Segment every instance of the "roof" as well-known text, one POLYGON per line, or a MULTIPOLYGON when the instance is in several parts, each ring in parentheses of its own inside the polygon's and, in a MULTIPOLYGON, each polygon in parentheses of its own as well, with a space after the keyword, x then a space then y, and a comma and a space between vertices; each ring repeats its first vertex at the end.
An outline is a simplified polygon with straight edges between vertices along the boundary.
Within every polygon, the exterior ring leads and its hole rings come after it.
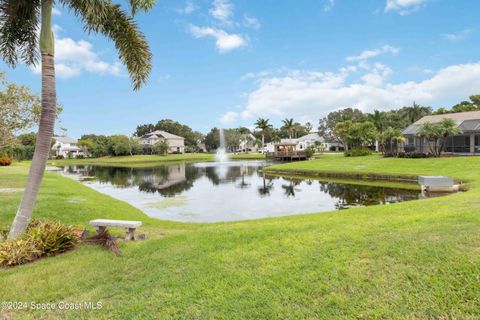
POLYGON ((456 122, 458 126, 463 132, 474 131, 480 131, 480 111, 474 111, 470 112, 466 112, 446 114, 434 115, 426 116, 417 121, 403 130, 402 133, 405 135, 415 135, 424 123, 437 123, 445 119, 450 119, 456 122))
POLYGON ((54 137, 55 140, 62 143, 77 143, 77 139, 72 138, 68 137, 54 137))
POLYGON ((151 132, 141 137, 142 139, 147 138, 154 135, 159 137, 163 137, 164 139, 171 140, 171 139, 176 140, 174 139, 179 140, 179 139, 184 140, 184 138, 161 130, 158 130, 151 132))
POLYGON ((473 111, 469 112, 465 112, 457 113, 446 114, 434 115, 426 116, 422 118, 413 124, 423 124, 428 122, 432 123, 439 122, 444 119, 451 119, 455 121, 460 122, 468 120, 480 120, 480 111, 473 111))
POLYGON ((316 132, 312 132, 314 133, 310 133, 295 140, 299 141, 297 142, 309 141, 313 140, 314 141, 323 142, 325 141, 323 137, 319 136, 320 135, 316 132))

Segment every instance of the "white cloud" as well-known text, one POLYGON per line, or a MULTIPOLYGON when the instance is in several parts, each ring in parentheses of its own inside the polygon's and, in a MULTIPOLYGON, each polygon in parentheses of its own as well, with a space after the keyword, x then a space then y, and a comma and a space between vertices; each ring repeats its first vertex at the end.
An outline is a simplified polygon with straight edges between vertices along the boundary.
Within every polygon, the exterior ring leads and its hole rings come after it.
POLYGON ((239 114, 236 112, 227 112, 219 118, 219 122, 223 125, 228 125, 233 123, 239 118, 239 114))
POLYGON ((385 54, 396 54, 400 51, 399 50, 398 48, 387 45, 384 45, 383 47, 376 49, 363 51, 360 55, 356 56, 350 56, 346 58, 346 60, 351 62, 356 61, 365 61, 372 58, 385 54))
POLYGON ((195 5, 192 1, 187 1, 184 7, 178 10, 179 13, 188 15, 195 11, 197 7, 195 5))
POLYGON ((233 4, 228 0, 214 0, 213 2, 213 6, 210 10, 210 14, 216 19, 220 21, 222 23, 226 25, 231 25, 232 23, 231 18, 233 14, 233 4))
POLYGON ((247 14, 245 14, 243 20, 243 22, 244 26, 249 27, 255 29, 260 29, 261 25, 260 21, 256 18, 247 14))
POLYGON ((335 5, 335 0, 325 0, 324 8, 323 8, 325 12, 331 11, 332 9, 335 5))
POLYGON ((385 12, 393 11, 397 11, 400 15, 406 15, 411 13, 417 10, 423 6, 424 5, 425 5, 428 0, 386 0, 385 12))
POLYGON ((470 28, 467 28, 458 33, 454 33, 446 34, 443 35, 443 38, 449 41, 455 42, 456 41, 461 41, 467 39, 468 37, 474 30, 470 28))
POLYGON ((230 34, 223 30, 209 27, 199 27, 191 24, 189 29, 192 35, 197 38, 211 37, 215 39, 215 42, 217 50, 222 53, 227 52, 246 46, 248 43, 248 38, 242 35, 236 34, 230 34))
MULTIPOLYGON (((55 41, 55 49, 56 71, 57 75, 62 78, 69 78, 80 75, 84 71, 100 74, 108 74, 116 76, 120 75, 121 71, 121 65, 119 62, 111 63, 106 62, 100 59, 97 54, 93 51, 93 47, 91 43, 83 40, 76 41, 70 38, 64 38, 56 36, 55 41)), ((33 68, 34 73, 41 73, 40 65, 33 68)))
POLYGON ((377 64, 365 75, 356 81, 347 81, 354 71, 344 68, 336 72, 294 71, 282 76, 266 78, 258 82, 258 88, 248 94, 246 105, 240 115, 244 118, 260 116, 270 116, 318 119, 334 109, 345 107, 357 107, 366 111, 377 109, 387 110, 411 104, 413 100, 423 104, 443 104, 445 100, 460 100, 478 90, 480 86, 480 62, 470 64, 454 65, 441 69, 422 81, 410 81, 398 83, 385 83, 385 79, 392 71, 386 66, 377 64))

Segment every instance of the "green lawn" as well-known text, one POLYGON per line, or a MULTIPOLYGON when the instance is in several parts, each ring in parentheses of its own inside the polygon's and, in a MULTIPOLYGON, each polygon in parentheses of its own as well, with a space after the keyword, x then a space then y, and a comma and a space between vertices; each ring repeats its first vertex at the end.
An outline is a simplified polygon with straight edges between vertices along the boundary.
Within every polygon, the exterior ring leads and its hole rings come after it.
MULTIPOLYGON (((470 191, 449 196, 382 206, 357 208, 334 212, 230 223, 206 224, 182 224, 149 219, 133 207, 89 189, 81 184, 53 174, 47 175, 33 216, 59 219, 67 223, 85 225, 90 218, 107 217, 143 220, 150 240, 121 245, 122 256, 117 257, 97 247, 83 246, 72 252, 19 267, 1 271, 2 300, 48 302, 101 301, 104 307, 98 311, 57 312, 53 311, 6 312, 5 317, 34 318, 162 319, 166 318, 203 319, 244 319, 309 318, 332 319, 370 318, 474 319, 480 317, 480 157, 432 159, 383 159, 376 156, 356 158, 328 155, 317 160, 279 165, 271 169, 291 172, 385 174, 413 176, 420 174, 447 174, 470 183, 470 191)), ((0 168, 0 189, 22 187, 26 177, 26 165, 0 168)), ((3 223, 10 223, 20 198, 20 193, 1 193, 0 198, 0 216, 3 223)))
MULTIPOLYGON (((52 160, 49 163, 55 165, 86 164, 124 166, 132 167, 133 166, 150 166, 167 162, 190 161, 212 161, 216 158, 214 154, 204 153, 195 153, 193 154, 172 154, 164 156, 152 155, 140 155, 130 156, 108 157, 81 159, 74 159, 52 160)), ((236 160, 250 160, 259 159, 257 160, 265 159, 264 155, 257 153, 250 153, 246 154, 231 154, 229 159, 236 160)))

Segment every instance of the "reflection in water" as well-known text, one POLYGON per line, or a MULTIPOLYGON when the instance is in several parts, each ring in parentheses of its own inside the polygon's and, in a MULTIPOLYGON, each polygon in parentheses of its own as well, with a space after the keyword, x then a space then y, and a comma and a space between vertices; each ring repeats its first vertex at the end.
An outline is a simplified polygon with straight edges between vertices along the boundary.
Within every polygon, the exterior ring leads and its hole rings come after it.
POLYGON ((59 168, 60 173, 77 177, 86 184, 99 191, 128 202, 154 217, 167 220, 201 222, 228 221, 344 209, 351 207, 384 204, 419 199, 419 192, 408 190, 360 185, 345 184, 304 179, 268 176, 263 175, 260 170, 266 163, 262 161, 243 161, 241 162, 209 163, 177 163, 148 168, 124 168, 97 166, 74 166, 59 168), (181 201, 169 201, 169 199, 181 201))

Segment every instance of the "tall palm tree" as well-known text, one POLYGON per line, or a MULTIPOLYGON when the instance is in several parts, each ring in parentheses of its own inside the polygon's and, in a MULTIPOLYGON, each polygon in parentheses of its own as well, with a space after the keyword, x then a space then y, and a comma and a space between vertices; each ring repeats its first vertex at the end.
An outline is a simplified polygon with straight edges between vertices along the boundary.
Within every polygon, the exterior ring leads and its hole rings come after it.
POLYGON ((255 123, 256 128, 261 130, 262 134, 262 149, 264 149, 265 145, 265 131, 273 126, 270 124, 268 119, 260 118, 255 123))
POLYGON ((282 120, 283 126, 286 131, 287 129, 287 131, 289 135, 289 139, 292 139, 292 133, 295 126, 295 122, 294 122, 293 118, 287 119, 289 118, 282 120))
MULTIPOLYGON (((7 64, 13 67, 21 60, 28 65, 35 65, 41 56, 41 79, 42 85, 41 100, 42 108, 34 155, 31 165, 28 180, 23 197, 11 228, 9 235, 10 239, 15 238, 24 232, 29 222, 43 176, 48 158, 54 128, 56 108, 56 90, 54 56, 54 37, 52 29, 52 15, 54 0, 0 0, 0 55, 7 64), (40 24, 40 34, 36 33, 40 24)), ((147 41, 132 18, 137 11, 148 11, 154 4, 156 0, 129 0, 131 14, 110 0, 56 0, 76 16, 83 22, 85 30, 90 33, 100 33, 113 41, 119 52, 119 58, 125 65, 132 79, 134 90, 138 90, 147 79, 150 73, 152 56, 147 41)))

